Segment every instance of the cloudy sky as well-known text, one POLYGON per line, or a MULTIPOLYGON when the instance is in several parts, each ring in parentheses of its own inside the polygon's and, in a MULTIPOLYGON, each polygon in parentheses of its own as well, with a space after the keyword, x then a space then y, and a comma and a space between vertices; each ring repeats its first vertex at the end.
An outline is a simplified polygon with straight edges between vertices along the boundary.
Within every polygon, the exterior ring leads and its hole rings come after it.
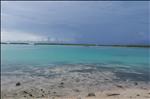
POLYGON ((88 43, 109 44, 148 44, 148 38, 150 38, 149 25, 150 23, 149 18, 149 14, 150 10, 148 1, 124 1, 126 2, 120 1, 82 1, 42 1, 2 1, 1 6, 1 37, 2 41, 24 41, 28 40, 33 41, 46 40, 48 37, 50 41, 55 42, 60 42, 83 43, 88 43))

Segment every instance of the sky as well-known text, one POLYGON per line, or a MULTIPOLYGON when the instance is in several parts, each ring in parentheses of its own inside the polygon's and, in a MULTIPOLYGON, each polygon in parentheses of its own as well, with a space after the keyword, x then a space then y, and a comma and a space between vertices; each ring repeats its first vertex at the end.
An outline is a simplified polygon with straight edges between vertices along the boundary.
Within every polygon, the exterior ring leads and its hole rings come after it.
POLYGON ((48 40, 51 42, 75 43, 85 43, 108 44, 150 44, 149 40, 150 36, 150 28, 149 23, 150 25, 149 15, 150 9, 149 5, 150 3, 149 1, 1 1, 1 41, 40 41, 48 40))

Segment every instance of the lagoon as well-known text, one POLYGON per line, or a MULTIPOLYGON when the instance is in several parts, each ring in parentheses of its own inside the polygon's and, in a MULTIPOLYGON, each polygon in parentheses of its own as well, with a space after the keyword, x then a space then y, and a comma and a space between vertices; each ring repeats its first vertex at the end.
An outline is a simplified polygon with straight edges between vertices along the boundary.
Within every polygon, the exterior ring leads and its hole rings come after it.
POLYGON ((110 63, 115 64, 113 63, 123 64, 127 64, 142 65, 142 66, 150 64, 149 63, 149 59, 150 49, 148 48, 140 48, 120 47, 102 47, 92 46, 88 47, 82 46, 75 46, 55 45, 2 45, 1 48, 1 57, 2 63, 3 65, 12 64, 10 65, 16 64, 33 65, 31 64, 37 65, 41 64, 40 65, 66 63, 110 63))

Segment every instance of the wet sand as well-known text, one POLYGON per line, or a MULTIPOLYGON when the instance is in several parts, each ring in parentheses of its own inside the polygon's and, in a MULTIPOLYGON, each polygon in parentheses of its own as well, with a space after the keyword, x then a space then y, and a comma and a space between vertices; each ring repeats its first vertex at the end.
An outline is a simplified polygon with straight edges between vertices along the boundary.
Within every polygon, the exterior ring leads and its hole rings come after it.
POLYGON ((93 67, 87 66, 61 66, 63 67, 42 68, 37 67, 24 69, 20 69, 12 72, 3 72, 1 78, 1 99, 150 99, 150 82, 148 81, 135 81, 130 79, 122 80, 113 72, 109 70, 96 70, 98 69, 93 67))

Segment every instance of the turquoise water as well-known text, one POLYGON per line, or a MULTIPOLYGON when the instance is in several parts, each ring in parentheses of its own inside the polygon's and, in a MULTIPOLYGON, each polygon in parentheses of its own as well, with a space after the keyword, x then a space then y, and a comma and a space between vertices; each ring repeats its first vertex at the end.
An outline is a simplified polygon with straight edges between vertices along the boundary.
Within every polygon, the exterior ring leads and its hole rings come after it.
MULTIPOLYGON (((95 64, 108 64, 106 65, 114 68, 118 66, 123 67, 132 67, 129 69, 135 69, 135 71, 138 67, 138 70, 146 75, 149 75, 149 64, 150 60, 149 57, 150 49, 148 48, 137 48, 117 47, 92 47, 76 46, 48 45, 1 45, 1 64, 2 70, 4 69, 6 70, 10 68, 15 68, 15 66, 24 66, 22 67, 29 66, 38 66, 42 67, 49 66, 53 66, 52 64, 58 65, 61 66, 61 64, 93 64, 94 67, 94 63, 95 64)), ((101 67, 100 65, 98 66, 101 67)))
POLYGON ((1 48, 1 56, 2 64, 42 64, 61 63, 112 63, 116 63, 135 64, 143 64, 148 65, 149 59, 149 53, 150 49, 146 48, 131 48, 111 47, 91 47, 73 46, 69 46, 49 45, 41 45, 36 46, 32 45, 2 45, 1 48))

